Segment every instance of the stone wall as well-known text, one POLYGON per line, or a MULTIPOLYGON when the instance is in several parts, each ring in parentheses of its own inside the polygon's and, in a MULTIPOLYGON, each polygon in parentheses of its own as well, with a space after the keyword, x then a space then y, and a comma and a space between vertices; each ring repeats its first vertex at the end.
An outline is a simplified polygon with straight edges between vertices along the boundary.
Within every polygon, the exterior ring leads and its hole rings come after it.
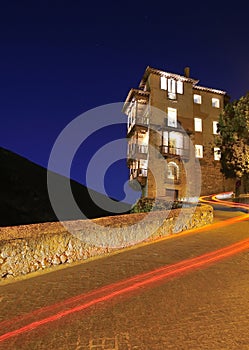
MULTIPOLYGON (((189 208, 166 211, 151 212, 147 218, 147 213, 132 214, 101 218, 92 220, 81 220, 69 222, 70 231, 76 234, 69 233, 63 224, 58 222, 27 225, 0 228, 0 270, 2 279, 23 275, 57 265, 70 263, 76 261, 85 260, 91 257, 98 256, 103 256, 112 252, 138 243, 144 232, 146 219, 146 227, 151 234, 147 236, 146 241, 150 241, 163 236, 167 236, 184 230, 202 226, 211 223, 213 219, 213 210, 211 206, 206 205, 196 206, 196 208, 193 214, 193 209, 189 208), (106 232, 112 234, 113 228, 118 227, 122 229, 123 233, 127 236, 120 248, 112 248, 99 244, 99 247, 84 242, 84 238, 94 237, 96 233, 96 225, 93 227, 92 223, 95 223, 100 228, 106 232), (135 230, 133 228, 133 223, 136 223, 135 230), (77 232, 81 233, 80 237, 77 232)), ((110 247, 113 244, 110 239, 110 247)))
POLYGON ((207 146, 204 150, 204 155, 203 159, 200 159, 201 171, 202 182, 201 195, 208 195, 216 193, 235 191, 235 179, 225 179, 224 175, 220 172, 220 162, 214 160, 212 147, 207 146))

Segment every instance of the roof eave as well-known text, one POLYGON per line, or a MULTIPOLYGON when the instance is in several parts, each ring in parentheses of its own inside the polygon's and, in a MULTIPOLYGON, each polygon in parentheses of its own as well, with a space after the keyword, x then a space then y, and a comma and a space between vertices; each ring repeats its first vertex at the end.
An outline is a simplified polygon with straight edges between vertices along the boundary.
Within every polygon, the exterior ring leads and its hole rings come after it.
POLYGON ((151 73, 162 76, 176 78, 174 79, 180 80, 184 82, 188 82, 194 84, 194 85, 198 83, 200 81, 195 79, 186 77, 178 74, 172 73, 167 72, 147 66, 143 76, 140 82, 139 87, 141 89, 143 89, 148 78, 151 73))
POLYGON ((228 93, 225 91, 216 89, 205 87, 200 86, 196 85, 198 86, 193 86, 193 89, 204 91, 210 92, 216 94, 225 95, 228 93))
POLYGON ((150 93, 148 91, 144 91, 139 89, 132 88, 129 92, 124 103, 124 105, 122 109, 122 111, 124 114, 126 110, 134 95, 140 95, 144 97, 149 97, 150 93))

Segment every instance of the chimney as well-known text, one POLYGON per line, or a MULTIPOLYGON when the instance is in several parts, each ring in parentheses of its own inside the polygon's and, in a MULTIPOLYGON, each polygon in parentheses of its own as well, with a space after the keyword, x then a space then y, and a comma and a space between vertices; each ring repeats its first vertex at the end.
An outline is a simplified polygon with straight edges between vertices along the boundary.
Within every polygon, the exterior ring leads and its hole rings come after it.
POLYGON ((185 67, 184 70, 184 76, 187 78, 191 77, 190 76, 190 67, 185 67))

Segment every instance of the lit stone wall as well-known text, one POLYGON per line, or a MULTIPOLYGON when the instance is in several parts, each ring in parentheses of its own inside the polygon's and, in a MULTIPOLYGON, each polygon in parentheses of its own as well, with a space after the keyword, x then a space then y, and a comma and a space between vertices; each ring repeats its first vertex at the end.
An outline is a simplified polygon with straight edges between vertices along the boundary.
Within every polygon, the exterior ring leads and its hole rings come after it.
POLYGON ((226 179, 223 175, 220 170, 220 162, 214 160, 213 152, 212 147, 207 146, 204 150, 204 155, 203 159, 200 159, 201 170, 202 182, 201 195, 208 195, 216 193, 224 192, 229 191, 235 191, 235 179, 226 179))
MULTIPOLYGON (((73 263, 75 261, 85 260, 95 256, 105 256, 118 249, 115 248, 98 247, 85 243, 67 231, 61 223, 47 223, 17 226, 0 228, 0 270, 2 280, 6 278, 12 278, 20 275, 24 275, 38 270, 42 270, 56 265, 73 263)), ((181 211, 178 209, 169 211, 161 211, 150 213, 146 226, 151 234, 146 240, 150 241, 163 236, 166 236, 192 228, 202 226, 211 223, 213 219, 213 210, 211 206, 205 205, 197 207, 192 216, 192 209, 187 208, 181 211), (163 223, 159 228, 159 222, 163 223)), ((143 220, 147 214, 145 213, 133 214, 102 218, 91 220, 70 221, 70 232, 79 230, 84 233, 84 237, 93 237, 96 232, 96 226, 91 225, 91 221, 105 227, 107 233, 111 231, 114 227, 120 227, 128 237, 127 243, 124 242, 123 248, 128 247, 134 238, 143 234, 145 228, 143 220), (136 230, 132 229, 132 223, 138 223, 136 230)))

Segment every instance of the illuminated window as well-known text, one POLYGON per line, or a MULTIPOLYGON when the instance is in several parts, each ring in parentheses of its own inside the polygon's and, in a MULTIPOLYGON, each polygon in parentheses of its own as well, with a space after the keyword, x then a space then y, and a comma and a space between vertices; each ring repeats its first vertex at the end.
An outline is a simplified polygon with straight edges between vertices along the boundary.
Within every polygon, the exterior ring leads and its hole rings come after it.
POLYGON ((168 79, 168 91, 174 93, 176 92, 176 81, 173 79, 168 79))
POLYGON ((183 154, 183 144, 184 140, 183 135, 181 132, 171 131, 169 133, 169 153, 182 156, 183 154))
POLYGON ((218 121, 213 121, 213 134, 219 134, 218 129, 218 121))
POLYGON ((194 127, 195 131, 200 132, 202 132, 202 119, 200 118, 194 118, 194 127))
POLYGON ((174 162, 169 162, 167 168, 167 178, 171 180, 178 181, 179 179, 179 166, 174 162))
POLYGON ((201 145, 195 145, 195 154, 196 158, 203 158, 203 146, 201 145))
POLYGON ((163 134, 163 145, 168 146, 168 143, 169 135, 168 131, 164 131, 163 134))
POLYGON ((199 104, 203 103, 202 102, 202 100, 201 95, 194 94, 193 97, 194 103, 199 104))
POLYGON ((183 82, 181 81, 177 81, 177 93, 179 94, 183 94, 183 82))
POLYGON ((167 78, 163 76, 161 77, 160 78, 160 88, 163 90, 168 90, 168 97, 171 99, 176 99, 176 93, 181 94, 183 94, 183 82, 181 81, 177 81, 174 79, 167 79, 167 78))
POLYGON ((177 110, 174 108, 168 107, 168 126, 173 127, 177 127, 177 110))
POLYGON ((161 80, 161 89, 163 90, 167 90, 167 81, 166 77, 163 77, 162 75, 161 80))
POLYGON ((219 108, 220 106, 220 102, 218 98, 212 98, 212 107, 219 108))
POLYGON ((172 79, 168 79, 168 98, 171 99, 176 99, 176 80, 172 79))
POLYGON ((220 148, 216 147, 214 147, 214 160, 219 161, 221 159, 220 148))
POLYGON ((148 160, 140 160, 140 168, 147 169, 148 167, 148 160))

